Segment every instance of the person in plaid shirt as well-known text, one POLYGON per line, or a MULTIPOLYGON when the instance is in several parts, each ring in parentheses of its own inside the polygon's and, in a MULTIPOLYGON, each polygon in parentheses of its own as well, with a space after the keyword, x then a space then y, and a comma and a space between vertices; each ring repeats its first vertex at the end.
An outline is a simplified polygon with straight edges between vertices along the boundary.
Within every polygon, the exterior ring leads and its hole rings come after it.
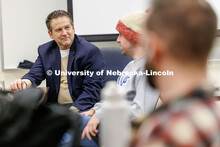
POLYGON ((135 142, 137 146, 145 146, 167 147, 165 146, 174 147, 179 147, 177 146, 186 147, 210 147, 208 146, 218 147, 220 146, 219 142, 220 136, 220 118, 219 113, 216 107, 212 91, 213 90, 203 89, 198 89, 194 91, 186 96, 178 99, 169 104, 164 105, 159 108, 144 122, 139 130, 138 136, 135 142))
POLYGON ((148 58, 149 59, 146 65, 146 70, 157 71, 173 70, 174 76, 149 76, 148 79, 152 87, 159 89, 161 93, 156 107, 161 103, 163 104, 146 118, 142 122, 132 143, 132 146, 141 147, 145 146, 149 147, 153 146, 158 147, 220 147, 220 113, 214 102, 213 89, 208 84, 206 76, 207 64, 207 60, 216 34, 217 26, 217 22, 216 15, 211 6, 204 0, 152 0, 152 5, 146 26, 145 41, 147 46, 148 58))

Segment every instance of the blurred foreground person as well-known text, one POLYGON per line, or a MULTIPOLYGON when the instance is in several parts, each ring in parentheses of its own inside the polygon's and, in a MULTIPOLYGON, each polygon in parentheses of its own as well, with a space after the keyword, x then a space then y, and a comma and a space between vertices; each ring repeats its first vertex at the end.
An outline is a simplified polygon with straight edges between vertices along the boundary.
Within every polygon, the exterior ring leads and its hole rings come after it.
POLYGON ((56 104, 50 105, 46 105, 38 104, 43 95, 43 90, 35 88, 30 88, 25 90, 16 92, 8 91, 0 91, 0 127, 1 125, 0 134, 0 146, 3 147, 46 147, 63 147, 65 146, 59 142, 63 138, 62 136, 68 131, 73 137, 69 140, 69 144, 74 143, 74 146, 77 147, 81 145, 79 145, 80 137, 80 132, 79 128, 80 124, 80 118, 78 114, 74 112, 63 106, 57 105, 56 104))
POLYGON ((133 143, 133 146, 144 147, 142 146, 168 147, 203 147, 207 146, 218 147, 220 146, 220 115, 215 105, 212 87, 208 86, 206 74, 207 66, 207 59, 211 49, 216 34, 217 26, 216 14, 208 3, 203 0, 154 0, 152 4, 152 8, 146 24, 145 41, 148 47, 148 60, 146 68, 149 71, 161 72, 169 70, 174 72, 174 76, 156 76, 152 75, 148 77, 149 83, 154 87, 160 90, 161 94, 158 103, 162 101, 162 106, 160 107, 147 118, 142 124, 133 143))

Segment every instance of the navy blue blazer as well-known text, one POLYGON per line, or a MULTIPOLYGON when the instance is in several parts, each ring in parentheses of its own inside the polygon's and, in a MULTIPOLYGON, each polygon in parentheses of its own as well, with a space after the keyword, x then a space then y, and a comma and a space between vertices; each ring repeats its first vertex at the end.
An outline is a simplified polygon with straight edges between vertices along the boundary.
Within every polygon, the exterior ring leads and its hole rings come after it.
MULTIPOLYGON (((103 56, 101 52, 98 48, 77 35, 76 34, 73 43, 70 49, 69 58, 68 60, 67 71, 82 71, 86 70, 90 71, 94 71, 94 75, 92 77, 86 76, 77 75, 75 76, 71 75, 67 75, 68 85, 69 91, 72 98, 74 102, 73 106, 83 111, 91 108, 96 103, 100 101, 100 90, 102 89, 104 82, 104 76, 97 76, 95 72, 104 70, 104 63, 103 56)), ((34 64, 28 73, 21 78, 24 79, 29 79, 32 83, 34 87, 40 85, 43 80, 46 79, 46 86, 49 87, 48 94, 48 98, 46 103, 57 103, 58 96, 60 85, 60 76, 55 76, 55 70, 61 70, 61 57, 59 49, 57 44, 54 40, 39 46, 38 51, 39 55, 34 64), (53 75, 52 73, 51 77, 49 71, 52 71, 53 75)))

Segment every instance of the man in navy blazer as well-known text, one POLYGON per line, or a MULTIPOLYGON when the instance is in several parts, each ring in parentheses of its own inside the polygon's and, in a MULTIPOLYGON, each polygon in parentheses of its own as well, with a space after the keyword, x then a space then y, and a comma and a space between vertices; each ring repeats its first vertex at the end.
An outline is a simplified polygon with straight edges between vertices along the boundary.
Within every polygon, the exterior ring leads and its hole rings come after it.
POLYGON ((59 99, 64 100, 63 105, 67 102, 72 104, 71 108, 75 110, 82 111, 90 109, 95 103, 100 101, 100 90, 102 89, 104 82, 104 77, 103 73, 104 69, 104 63, 102 54, 100 50, 95 46, 91 44, 79 36, 75 35, 75 30, 69 13, 60 9, 49 14, 46 21, 48 33, 53 40, 42 45, 38 47, 38 52, 39 56, 30 70, 27 74, 10 85, 10 90, 22 90, 28 87, 32 86, 36 86, 40 85, 43 80, 46 79, 46 86, 49 88, 48 93, 48 98, 46 103, 59 103, 59 99))

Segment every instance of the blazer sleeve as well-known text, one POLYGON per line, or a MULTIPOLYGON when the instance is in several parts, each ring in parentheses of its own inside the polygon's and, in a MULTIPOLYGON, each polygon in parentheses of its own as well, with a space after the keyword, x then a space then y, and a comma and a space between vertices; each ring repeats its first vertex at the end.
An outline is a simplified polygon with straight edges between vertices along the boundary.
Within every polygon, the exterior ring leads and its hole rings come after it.
POLYGON ((99 72, 103 71, 104 74, 104 68, 105 66, 103 56, 100 50, 96 47, 94 47, 94 49, 87 53, 87 57, 84 59, 85 65, 84 63, 85 67, 84 70, 93 71, 94 73, 92 77, 88 76, 85 76, 82 87, 83 89, 82 93, 79 96, 73 104, 73 106, 78 108, 83 111, 90 109, 94 106, 94 104, 100 101, 100 91, 103 87, 105 78, 105 74, 101 75, 97 75, 97 72, 99 72))
MULTIPOLYGON (((21 79, 29 79, 35 87, 40 85, 41 83, 45 78, 45 74, 43 66, 42 60, 40 56, 41 55, 39 55, 36 60, 34 64, 31 68, 29 72, 22 77, 21 79)), ((38 54, 39 52, 39 50, 40 46, 38 49, 38 54)))

